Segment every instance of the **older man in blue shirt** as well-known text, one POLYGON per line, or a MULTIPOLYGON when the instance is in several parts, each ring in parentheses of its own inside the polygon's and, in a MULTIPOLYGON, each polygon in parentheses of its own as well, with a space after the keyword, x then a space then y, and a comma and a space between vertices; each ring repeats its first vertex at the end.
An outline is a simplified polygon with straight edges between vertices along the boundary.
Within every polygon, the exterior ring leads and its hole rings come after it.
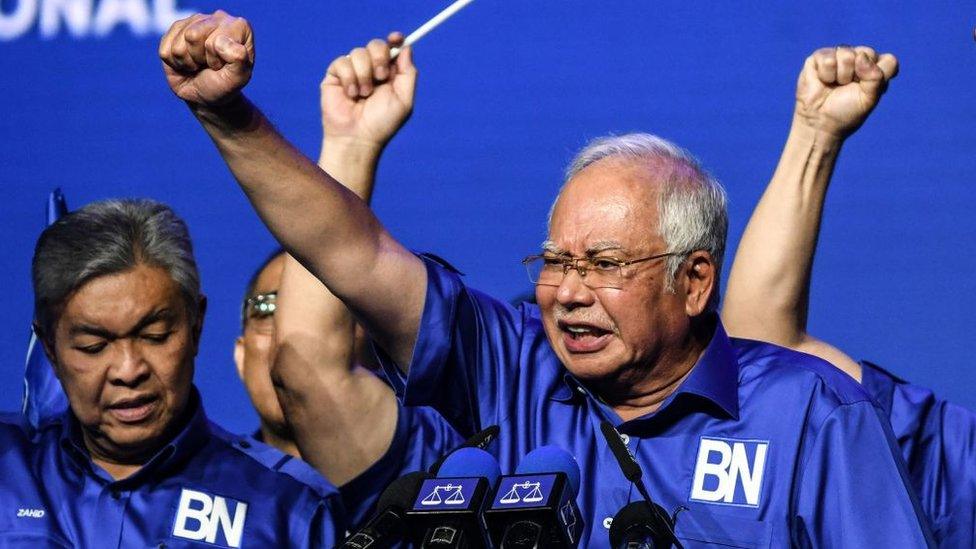
POLYGON ((155 202, 126 200, 93 203, 60 219, 43 232, 36 247, 32 271, 35 294, 35 328, 68 398, 70 410, 28 432, 18 418, 0 422, 0 463, 5 475, 0 487, 0 547, 183 547, 197 541, 223 547, 262 546, 317 547, 335 542, 342 531, 342 511, 335 489, 307 465, 265 445, 227 433, 207 420, 192 378, 205 304, 186 226, 168 207, 155 202))
POLYGON ((281 242, 365 323, 392 368, 406 373, 405 402, 433 405, 463 433, 496 421, 506 427, 498 452, 506 469, 540 444, 556 444, 574 452, 584 471, 579 503, 587 525, 583 545, 608 546, 603 519, 637 496, 616 467, 598 430, 604 419, 616 424, 646 470, 651 491, 664 505, 690 508, 679 516, 678 535, 686 545, 923 546, 931 542, 882 412, 855 382, 820 360, 768 344, 728 339, 714 311, 726 232, 725 193, 687 153, 654 136, 636 135, 596 142, 578 157, 554 206, 544 250, 526 260, 537 286, 538 307, 514 308, 468 288, 446 264, 409 253, 383 229, 366 205, 289 145, 240 91, 249 80, 254 59, 253 35, 247 22, 219 12, 173 25, 159 49, 170 88, 191 107, 260 214, 281 242))

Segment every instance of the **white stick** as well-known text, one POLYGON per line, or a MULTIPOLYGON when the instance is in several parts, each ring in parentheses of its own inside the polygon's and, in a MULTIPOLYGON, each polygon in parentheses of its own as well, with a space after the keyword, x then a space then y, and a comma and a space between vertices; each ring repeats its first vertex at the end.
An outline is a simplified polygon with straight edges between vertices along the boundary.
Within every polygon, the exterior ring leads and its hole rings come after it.
MULTIPOLYGON (((405 38, 404 46, 410 46, 473 1, 474 0, 456 0, 456 1, 429 20, 405 38)), ((391 60, 395 59, 399 53, 400 48, 393 48, 391 51, 391 60)))

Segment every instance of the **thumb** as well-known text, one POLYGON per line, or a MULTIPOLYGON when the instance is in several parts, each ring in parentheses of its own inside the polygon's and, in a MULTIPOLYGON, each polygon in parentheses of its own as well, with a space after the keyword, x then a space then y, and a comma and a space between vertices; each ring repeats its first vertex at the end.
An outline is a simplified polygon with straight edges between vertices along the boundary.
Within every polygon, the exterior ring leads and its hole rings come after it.
POLYGON ((400 51, 396 60, 396 78, 393 84, 399 95, 404 96, 412 103, 412 99, 415 89, 418 72, 413 62, 413 51, 411 46, 405 46, 400 51))
POLYGON ((884 74, 884 77, 886 81, 890 80, 896 76, 897 76, 899 69, 897 58, 893 55, 889 53, 885 53, 880 56, 877 62, 877 65, 884 74))
POLYGON ((883 71, 877 64, 873 63, 867 55, 863 52, 857 52, 855 60, 855 75, 862 91, 872 97, 877 97, 882 93, 887 80, 883 71))
POLYGON ((244 45, 237 42, 225 35, 220 35, 215 41, 215 49, 219 57, 225 64, 233 66, 238 69, 246 65, 249 57, 247 49, 244 45))

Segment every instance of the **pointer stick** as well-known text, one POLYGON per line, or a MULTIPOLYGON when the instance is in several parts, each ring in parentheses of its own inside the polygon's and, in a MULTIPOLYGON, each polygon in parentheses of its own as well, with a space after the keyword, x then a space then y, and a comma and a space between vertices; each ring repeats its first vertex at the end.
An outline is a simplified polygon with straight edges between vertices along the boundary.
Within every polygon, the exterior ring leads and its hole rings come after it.
MULTIPOLYGON (((403 46, 410 46, 474 0, 457 0, 421 26, 405 38, 403 46)), ((391 61, 397 58, 401 48, 393 48, 391 51, 391 61)))

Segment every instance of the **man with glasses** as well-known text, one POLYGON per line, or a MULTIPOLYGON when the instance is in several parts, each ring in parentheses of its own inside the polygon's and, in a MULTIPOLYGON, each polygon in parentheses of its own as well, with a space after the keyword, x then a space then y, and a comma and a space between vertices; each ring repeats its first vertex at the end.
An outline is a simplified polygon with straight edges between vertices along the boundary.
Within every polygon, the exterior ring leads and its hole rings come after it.
POLYGON ((242 307, 242 331, 235 341, 233 358, 240 378, 244 384, 261 424, 253 436, 257 439, 295 457, 300 457, 291 429, 284 416, 271 379, 270 371, 275 349, 274 315, 276 311, 277 292, 280 285, 285 257, 284 251, 276 250, 265 259, 248 283, 242 307))
POLYGON ((466 287, 458 273, 443 261, 410 253, 387 232, 364 203, 294 149, 240 92, 250 78, 254 57, 253 37, 248 23, 220 12, 176 23, 161 41, 160 53, 171 89, 190 105, 250 199, 279 241, 359 317, 384 355, 381 360, 407 405, 433 405, 464 435, 492 423, 502 425, 498 454, 503 470, 512 470, 526 452, 546 443, 561 446, 575 455, 583 472, 578 501, 585 523, 581 546, 608 546, 607 530, 616 511, 639 496, 615 464, 600 430, 601 421, 612 422, 645 471, 645 481, 657 501, 669 509, 681 508, 675 534, 686 544, 924 547, 931 539, 908 485, 889 429, 878 408, 855 382, 822 360, 764 343, 728 339, 717 316, 718 285, 727 228, 724 190, 688 153, 659 138, 641 133, 595 141, 577 155, 554 205, 542 258, 529 260, 539 306, 514 307, 466 287))

